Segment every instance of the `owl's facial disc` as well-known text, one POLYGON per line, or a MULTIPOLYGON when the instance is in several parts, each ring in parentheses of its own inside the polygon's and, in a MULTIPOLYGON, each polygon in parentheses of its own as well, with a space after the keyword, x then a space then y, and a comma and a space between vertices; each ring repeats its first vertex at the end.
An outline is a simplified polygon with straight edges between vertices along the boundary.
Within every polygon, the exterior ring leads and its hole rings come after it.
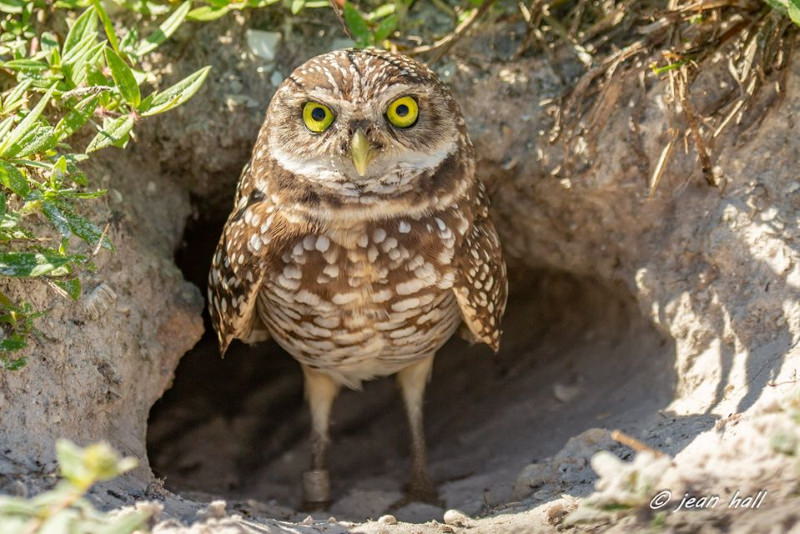
POLYGON ((430 176, 452 154, 458 150, 463 128, 460 112, 450 93, 429 69, 407 58, 372 50, 334 51, 310 60, 285 80, 270 104, 268 131, 269 151, 275 162, 309 187, 335 193, 347 201, 366 202, 368 197, 390 197, 413 189, 421 176, 430 176))

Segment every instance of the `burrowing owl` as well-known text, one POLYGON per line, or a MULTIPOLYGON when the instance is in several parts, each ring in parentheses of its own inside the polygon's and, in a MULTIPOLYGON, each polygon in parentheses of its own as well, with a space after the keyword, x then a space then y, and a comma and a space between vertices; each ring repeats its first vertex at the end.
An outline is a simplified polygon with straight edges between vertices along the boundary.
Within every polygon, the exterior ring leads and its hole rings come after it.
POLYGON ((474 152, 459 107, 449 91, 426 66, 400 55, 371 49, 335 51, 313 58, 293 72, 279 87, 269 106, 250 160, 240 179, 234 205, 213 258, 209 287, 210 310, 223 354, 234 337, 250 343, 272 337, 301 364, 312 418, 311 470, 303 476, 304 497, 309 504, 329 501, 330 493, 326 457, 331 406, 341 385, 358 389, 362 381, 396 373, 410 422, 412 469, 410 495, 429 499, 436 493, 427 472, 422 417, 423 396, 435 353, 463 322, 465 335, 498 350, 507 292, 507 277, 498 237, 489 216, 487 195, 475 174, 474 152))

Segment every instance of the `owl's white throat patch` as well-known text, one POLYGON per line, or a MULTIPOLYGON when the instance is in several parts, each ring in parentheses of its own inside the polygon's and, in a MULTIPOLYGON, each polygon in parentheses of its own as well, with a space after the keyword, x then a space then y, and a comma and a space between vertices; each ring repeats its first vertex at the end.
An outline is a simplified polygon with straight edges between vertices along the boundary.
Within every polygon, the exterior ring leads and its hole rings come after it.
POLYGON ((421 174, 437 168, 452 154, 458 149, 456 139, 450 139, 429 151, 409 150, 398 153, 386 153, 379 156, 371 163, 367 176, 359 176, 349 160, 334 155, 326 158, 298 156, 275 144, 271 145, 271 154, 277 163, 286 171, 349 197, 355 197, 364 192, 387 194, 406 185, 421 174))

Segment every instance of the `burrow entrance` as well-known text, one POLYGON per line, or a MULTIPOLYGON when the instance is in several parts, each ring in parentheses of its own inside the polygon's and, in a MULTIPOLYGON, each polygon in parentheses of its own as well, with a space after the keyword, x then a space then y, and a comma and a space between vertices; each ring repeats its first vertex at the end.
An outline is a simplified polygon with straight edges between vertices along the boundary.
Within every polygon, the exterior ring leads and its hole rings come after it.
MULTIPOLYGON (((510 500, 513 482, 524 465, 556 453, 569 438, 593 427, 619 428, 652 442, 657 437, 647 434, 673 396, 675 387, 674 348, 641 314, 627 290, 557 271, 514 269, 502 353, 493 357, 488 349, 453 339, 438 353, 427 397, 426 420, 432 474, 445 504, 477 515, 510 500)), ((307 438, 309 419, 303 399, 301 371, 291 357, 271 341, 253 348, 235 342, 225 359, 220 360, 209 324, 204 339, 180 361, 173 386, 151 410, 148 434, 148 450, 152 468, 171 490, 200 501, 217 497, 254 506, 276 518, 296 519, 300 496, 300 478, 308 463, 307 438)), ((405 416, 393 379, 383 379, 366 384, 363 392, 343 391, 334 408, 330 462, 334 499, 331 512, 339 518, 361 520, 392 511, 401 498, 408 462, 405 416)), ((204 289, 208 264, 223 221, 197 221, 190 226, 176 260, 189 280, 204 289)))

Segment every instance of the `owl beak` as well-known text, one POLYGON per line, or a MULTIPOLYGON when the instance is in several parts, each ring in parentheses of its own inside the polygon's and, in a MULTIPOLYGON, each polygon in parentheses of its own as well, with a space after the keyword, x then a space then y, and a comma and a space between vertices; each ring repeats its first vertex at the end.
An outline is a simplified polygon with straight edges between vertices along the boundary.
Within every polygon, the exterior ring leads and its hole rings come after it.
POLYGON ((359 128, 352 137, 350 145, 351 158, 358 175, 362 177, 366 175, 368 164, 374 159, 375 151, 363 131, 359 128))

